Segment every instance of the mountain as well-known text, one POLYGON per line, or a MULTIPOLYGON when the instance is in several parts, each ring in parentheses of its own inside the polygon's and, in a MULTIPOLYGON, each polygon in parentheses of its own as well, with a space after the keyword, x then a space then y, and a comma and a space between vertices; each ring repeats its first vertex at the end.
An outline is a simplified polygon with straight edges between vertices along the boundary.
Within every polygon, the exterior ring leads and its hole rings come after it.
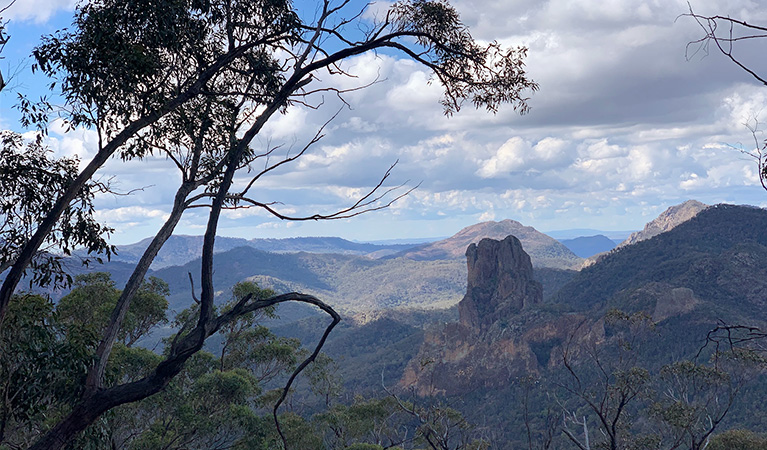
POLYGON ((570 239, 574 239, 579 237, 588 236, 603 235, 614 241, 621 242, 625 240, 634 231, 614 231, 616 230, 611 231, 592 229, 567 229, 563 230, 557 230, 545 231, 544 234, 560 241, 570 239))
MULTIPOLYGON (((386 244, 358 243, 335 237, 304 237, 280 239, 253 239, 249 240, 241 238, 217 237, 215 244, 215 252, 222 252, 245 246, 268 252, 283 253, 296 253, 300 252, 366 255, 376 258, 412 248, 417 244, 386 244)), ((152 265, 152 269, 160 269, 165 267, 183 265, 201 256, 203 236, 174 235, 166 243, 152 265)), ((113 260, 131 263, 137 262, 151 241, 151 237, 133 244, 119 246, 113 260)))
POLYGON ((530 259, 513 238, 503 241, 484 240, 467 250, 468 278, 466 294, 459 304, 459 320, 427 332, 419 354, 410 363, 401 380, 401 386, 415 386, 420 393, 432 389, 448 395, 465 393, 484 388, 505 386, 523 374, 541 374, 561 363, 562 344, 569 341, 572 348, 577 348, 576 328, 583 338, 606 339, 609 334, 603 318, 608 311, 642 312, 652 319, 658 342, 643 349, 650 365, 667 363, 668 359, 695 355, 705 340, 706 333, 720 323, 741 324, 762 327, 767 323, 767 210, 747 206, 717 205, 708 208, 669 231, 611 252, 595 264, 576 273, 550 298, 544 299, 530 266, 530 259), (424 377, 421 361, 433 361, 429 376, 424 377))
MULTIPOLYGON (((485 244, 486 251, 467 252, 469 273, 466 295, 459 305, 459 320, 426 330, 419 351, 407 364, 398 387, 422 396, 443 395, 447 404, 457 405, 471 422, 480 423, 498 432, 499 448, 523 448, 527 444, 518 440, 529 430, 527 411, 510 410, 509 405, 530 405, 535 415, 551 404, 554 419, 564 405, 583 405, 579 392, 602 399, 604 374, 618 374, 622 367, 642 367, 652 379, 663 380, 662 366, 689 360, 705 366, 714 348, 704 348, 709 331, 722 323, 751 326, 763 330, 767 322, 767 211, 751 207, 716 204, 668 231, 643 241, 614 250, 592 266, 580 271, 548 300, 542 298, 522 249, 496 241, 485 244)), ((764 377, 758 377, 746 386, 721 429, 749 427, 763 430, 762 422, 753 420, 753 412, 765 397, 764 377)), ((564 439, 553 448, 568 448, 570 443, 564 439)), ((646 415, 653 409, 644 404, 646 415)), ((732 373, 744 370, 737 366, 732 373)))
POLYGON ((572 239, 561 239, 560 242, 573 252, 573 253, 582 258, 588 258, 599 253, 606 252, 616 247, 615 242, 609 238, 603 235, 596 235, 594 236, 583 236, 572 239))
POLYGON ((678 205, 672 206, 659 215, 657 218, 646 224, 643 230, 633 233, 624 241, 618 246, 624 246, 633 244, 637 242, 649 239, 659 234, 670 230, 682 223, 689 220, 700 212, 709 206, 695 200, 688 200, 678 205))
POLYGON ((524 250, 519 240, 511 235, 502 240, 483 239, 477 244, 471 244, 466 252, 468 271, 466 294, 458 305, 459 323, 450 323, 427 332, 418 354, 408 364, 399 385, 413 388, 421 395, 427 395, 435 386, 438 392, 449 395, 464 394, 481 387, 495 387, 507 385, 512 379, 529 374, 534 365, 535 356, 529 345, 516 339, 516 334, 521 328, 516 319, 543 303, 542 285, 534 279, 531 258, 524 250), (424 372, 425 365, 421 361, 432 361, 428 374, 424 372))
MULTIPOLYGON (((467 268, 465 261, 454 259, 429 261, 401 258, 373 260, 363 256, 332 254, 296 253, 268 253, 249 247, 240 247, 214 255, 214 280, 219 302, 227 301, 232 285, 243 280, 257 281, 261 286, 280 292, 299 291, 315 295, 346 314, 355 315, 360 322, 372 321, 385 310, 400 310, 404 308, 445 309, 456 305, 465 291, 467 268)), ((171 294, 169 298, 170 308, 177 312, 191 305, 192 296, 189 272, 195 277, 199 275, 200 258, 183 265, 167 267, 150 272, 169 284, 171 294)), ((544 294, 547 299, 578 272, 547 268, 536 268, 535 279, 543 284, 544 294)), ((284 318, 298 319, 307 315, 305 310, 295 312, 280 312, 284 318)), ((200 283, 195 279, 197 290, 200 283)), ((103 270, 96 266, 93 270, 103 270)))
MULTIPOLYGON (((153 270, 165 267, 184 264, 201 256, 201 250, 204 236, 173 235, 169 238, 155 259, 152 265, 153 270)), ((153 238, 146 238, 136 243, 118 246, 117 251, 112 260, 130 263, 137 263, 153 238)), ((248 240, 240 238, 217 237, 215 247, 216 252, 226 251, 241 246, 248 246, 248 240)))
POLYGON ((532 228, 513 220, 507 219, 499 222, 492 221, 476 224, 463 229, 451 237, 443 240, 419 246, 392 256, 416 260, 434 260, 463 259, 466 249, 470 244, 478 242, 483 238, 502 239, 510 235, 514 236, 520 240, 524 249, 530 256, 535 267, 549 267, 563 269, 568 269, 580 266, 583 260, 558 241, 532 228))
POLYGON ((602 309, 612 307, 627 309, 643 309, 665 316, 655 311, 661 298, 671 302, 674 296, 681 299, 682 292, 674 289, 683 289, 692 296, 687 305, 678 308, 692 308, 694 303, 710 312, 720 314, 720 318, 746 319, 763 316, 767 302, 767 211, 753 207, 726 205, 716 205, 702 210, 690 219, 650 239, 621 247, 601 258, 599 262, 581 271, 554 296, 553 300, 574 310, 602 309))
POLYGON ((286 253, 302 252, 317 253, 332 253, 362 255, 366 255, 374 253, 388 252, 392 253, 410 248, 418 244, 415 243, 371 243, 353 242, 337 237, 298 237, 294 238, 274 239, 252 239, 248 241, 248 245, 260 250, 269 252, 286 253))

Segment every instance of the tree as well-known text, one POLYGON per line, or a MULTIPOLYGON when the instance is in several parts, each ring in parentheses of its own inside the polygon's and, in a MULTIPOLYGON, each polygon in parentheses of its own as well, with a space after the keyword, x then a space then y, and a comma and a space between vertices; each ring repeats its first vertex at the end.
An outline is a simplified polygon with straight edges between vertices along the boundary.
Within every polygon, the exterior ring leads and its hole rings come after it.
MULTIPOLYGON (((708 54, 713 44, 714 49, 720 53, 760 83, 767 86, 767 76, 752 68, 752 63, 745 60, 735 52, 738 45, 767 38, 767 27, 726 16, 718 15, 707 16, 698 14, 690 7, 690 12, 684 15, 695 20, 703 32, 703 36, 687 44, 687 52, 688 56, 701 52, 708 54)), ((755 141, 755 146, 753 150, 740 150, 745 154, 753 158, 756 162, 761 185, 767 191, 767 141, 760 142, 757 133, 760 124, 757 122, 752 124, 747 124, 755 141)))
MULTIPOLYGON (((320 2, 316 11, 304 17, 286 0, 160 0, 146 3, 126 0, 94 0, 77 8, 73 28, 47 37, 34 52, 36 63, 33 68, 48 74, 66 102, 62 119, 71 127, 84 126, 95 130, 100 141, 96 155, 40 215, 32 218, 34 232, 24 241, 0 289, 0 328, 24 272, 66 216, 66 212, 91 182, 96 171, 114 154, 127 160, 161 153, 175 164, 183 176, 168 218, 149 245, 118 298, 88 372, 80 398, 67 415, 32 447, 58 449, 112 408, 152 396, 168 385, 210 336, 248 314, 288 301, 309 302, 333 318, 313 351, 293 372, 273 410, 274 418, 296 375, 314 359, 340 316, 316 297, 292 292, 258 300, 251 293, 239 298, 227 311, 214 312, 213 247, 222 209, 257 206, 284 220, 312 220, 345 218, 388 206, 393 200, 384 186, 389 170, 372 190, 349 207, 337 212, 290 216, 277 210, 273 203, 252 197, 252 188, 263 176, 301 157, 308 147, 322 138, 322 129, 298 152, 275 161, 275 147, 257 151, 250 144, 274 115, 293 107, 321 107, 317 95, 329 91, 341 95, 344 91, 318 82, 322 74, 344 73, 338 64, 346 58, 382 48, 398 52, 429 68, 444 90, 443 104, 446 114, 457 112, 466 101, 494 112, 505 102, 524 113, 527 109, 525 94, 538 88, 524 73, 525 48, 505 49, 496 43, 479 46, 446 1, 405 0, 394 4, 384 16, 369 23, 350 0, 320 2), (196 320, 177 334, 163 360, 142 378, 111 386, 104 384, 106 366, 129 311, 152 262, 188 208, 208 209, 196 320), (234 178, 257 164, 263 165, 238 192, 234 178)), ((45 123, 46 111, 27 101, 20 106, 29 123, 45 123)), ((288 445, 276 421, 277 432, 288 445)))
MULTIPOLYGON (((79 162, 77 158, 50 158, 50 151, 45 146, 43 133, 38 133, 35 139, 25 143, 20 134, 2 130, 0 138, 0 190, 4 193, 0 200, 0 273, 13 266, 22 250, 36 232, 39 221, 43 219, 52 207, 58 194, 68 188, 76 180, 79 162)), ((63 256, 70 256, 76 247, 84 247, 92 253, 105 253, 108 258, 114 248, 107 243, 105 238, 112 230, 99 224, 93 217, 94 209, 92 201, 96 192, 107 189, 103 183, 86 182, 65 208, 51 231, 32 255, 29 266, 32 276, 29 282, 41 286, 60 286, 68 284, 71 280, 62 267, 63 256)), ((39 114, 38 110, 28 105, 32 114, 39 114)))
POLYGON ((698 450, 707 448, 711 436, 730 411, 736 397, 743 384, 721 368, 704 365, 691 361, 680 361, 664 366, 660 372, 661 396, 651 407, 652 413, 660 422, 659 430, 664 434, 670 449, 683 448, 698 450))
MULTIPOLYGON (((0 9, 0 54, 8 42, 10 38, 5 32, 5 27, 7 23, 3 22, 2 14, 16 2, 13 0, 11 2, 0 9)), ((7 82, 4 78, 1 71, 0 74, 0 92, 4 89, 7 84, 7 82)))
POLYGON ((746 430, 729 430, 712 438, 711 443, 707 448, 711 450, 763 450, 767 449, 767 438, 763 435, 759 435, 753 432, 746 430))
POLYGON ((590 450, 593 445, 609 449, 630 448, 629 443, 636 438, 630 434, 632 424, 631 415, 636 411, 637 405, 649 395, 651 377, 649 371, 639 365, 636 347, 642 336, 653 324, 644 312, 630 314, 617 310, 609 310, 604 318, 605 335, 609 329, 612 335, 610 345, 606 345, 605 339, 595 336, 595 332, 582 324, 575 331, 563 349, 562 361, 569 377, 559 384, 569 396, 562 404, 564 415, 562 432, 580 450, 590 450), (582 430, 569 428, 568 421, 583 429, 583 438, 578 437, 582 430), (594 419, 587 421, 587 416, 594 419))
MULTIPOLYGON (((74 280, 74 289, 60 300, 57 306, 59 320, 70 323, 86 324, 101 333, 105 330, 109 323, 111 313, 122 292, 115 287, 110 274, 105 272, 92 272, 92 273, 77 275, 74 280)), ((144 281, 139 288, 127 313, 118 337, 124 345, 131 347, 155 327, 168 322, 166 315, 168 304, 166 297, 169 293, 168 285, 161 279, 151 276, 148 281, 144 281)))
POLYGON ((68 405, 75 401, 82 392, 80 382, 87 372, 87 368, 92 362, 92 354, 98 341, 96 334, 78 324, 65 324, 59 321, 52 301, 39 295, 23 294, 14 298, 4 327, 0 332, 0 413, 0 447, 27 448, 39 434, 45 431, 47 417, 54 417, 62 405, 68 405))

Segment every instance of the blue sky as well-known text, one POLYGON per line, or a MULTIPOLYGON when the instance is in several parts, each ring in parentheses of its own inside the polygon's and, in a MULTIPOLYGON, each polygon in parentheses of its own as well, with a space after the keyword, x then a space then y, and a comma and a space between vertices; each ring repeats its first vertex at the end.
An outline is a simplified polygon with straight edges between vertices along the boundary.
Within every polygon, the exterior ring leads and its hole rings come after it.
MULTIPOLYGON (((351 108, 344 109, 328 129, 327 136, 298 163, 268 179, 258 189, 262 199, 281 201, 283 211, 301 214, 330 211, 342 207, 375 182, 395 160, 400 160, 391 177, 392 183, 422 184, 417 190, 387 210, 343 221, 300 223, 282 222, 252 210, 227 213, 218 234, 248 238, 333 235, 362 240, 446 236, 476 222, 510 218, 544 231, 577 228, 612 230, 637 230, 669 206, 691 198, 707 203, 767 204, 767 193, 759 187, 755 165, 732 146, 754 147, 746 123, 766 123, 767 88, 760 86, 717 53, 686 58, 685 45, 701 35, 694 21, 679 15, 689 11, 685 1, 617 0, 460 0, 453 2, 477 39, 529 46, 528 73, 541 85, 530 101, 531 112, 522 117, 507 108, 494 115, 466 108, 452 118, 444 118, 439 105, 440 86, 427 83, 428 73, 410 61, 391 55, 363 55, 347 62, 346 68, 359 78, 336 82, 361 84, 379 77, 383 82, 345 96, 351 108)), ((104 196, 97 199, 100 218, 116 228, 114 243, 134 242, 155 232, 169 208, 178 178, 169 162, 159 158, 143 161, 111 161, 99 174, 117 180, 117 188, 125 192, 143 187, 130 196, 104 196)), ((69 24, 73 2, 56 0, 19 0, 5 13, 11 38, 0 63, 3 73, 16 73, 9 89, 0 94, 0 127, 19 130, 12 106, 19 91, 34 97, 45 94, 45 81, 29 76, 27 56, 40 35, 69 24)), ((287 148, 300 145, 341 106, 330 102, 318 111, 295 108, 271 122, 255 146, 282 143, 287 148)), ((767 23, 767 11, 755 1, 691 1, 697 13, 726 15, 762 24, 767 23)), ((59 155, 78 155, 85 160, 94 153, 96 142, 91 130, 66 132, 55 122, 51 127, 51 146, 59 155)), ((201 234, 205 216, 196 211, 185 216, 178 233, 201 234)), ((767 69, 758 48, 742 48, 741 55, 757 68, 767 69)))

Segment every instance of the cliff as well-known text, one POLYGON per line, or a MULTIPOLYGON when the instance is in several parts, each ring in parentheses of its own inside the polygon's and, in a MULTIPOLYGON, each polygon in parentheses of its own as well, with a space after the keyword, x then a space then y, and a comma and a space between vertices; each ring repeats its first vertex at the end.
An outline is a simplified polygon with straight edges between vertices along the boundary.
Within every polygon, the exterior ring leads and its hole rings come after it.
POLYGON ((695 200, 689 200, 677 205, 671 206, 662 213, 656 218, 646 224, 642 231, 634 232, 624 241, 618 246, 621 247, 649 239, 662 233, 669 231, 679 225, 689 220, 708 207, 707 205, 695 200))
POLYGON ((483 331, 488 329, 496 322, 520 312, 525 306, 542 302, 542 285, 533 279, 533 270, 530 258, 524 251, 519 240, 513 236, 509 236, 501 241, 482 239, 478 244, 471 244, 466 251, 468 273, 466 295, 458 304, 460 323, 472 330, 483 331))
POLYGON ((478 243, 470 245, 466 251, 468 274, 467 292, 459 304, 459 322, 447 324, 428 331, 417 355, 408 364, 401 382, 401 386, 412 387, 421 395, 440 394, 451 395, 465 393, 482 387, 491 388, 506 385, 514 378, 539 371, 542 366, 548 365, 555 347, 562 342, 566 334, 581 318, 575 315, 561 317, 553 322, 546 322, 543 327, 529 325, 543 322, 533 317, 523 318, 532 305, 542 303, 542 287, 533 277, 532 263, 519 240, 512 235, 500 241, 485 238, 478 243))

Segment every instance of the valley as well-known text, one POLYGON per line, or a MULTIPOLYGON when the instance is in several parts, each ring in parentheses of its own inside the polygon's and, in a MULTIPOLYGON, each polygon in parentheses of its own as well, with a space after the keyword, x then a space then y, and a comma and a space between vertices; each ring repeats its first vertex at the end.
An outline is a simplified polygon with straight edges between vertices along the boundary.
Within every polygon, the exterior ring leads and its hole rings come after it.
MULTIPOLYGON (((450 238, 429 243, 387 246, 353 243, 335 238, 306 238, 269 243, 284 251, 270 252, 243 241, 224 239, 214 258, 219 303, 226 302, 232 285, 247 280, 277 292, 300 291, 322 298, 342 313, 344 320, 329 337, 323 351, 335 361, 335 376, 347 394, 379 398, 386 389, 413 396, 413 402, 436 398, 460 410, 471 423, 482 423, 494 430, 498 448, 518 448, 527 426, 542 440, 550 417, 586 406, 593 392, 611 393, 620 371, 641 367, 648 377, 646 388, 667 382, 661 375, 680 360, 706 366, 715 353, 705 346, 707 334, 719 324, 745 324, 765 330, 767 317, 767 211, 747 206, 717 205, 707 208, 694 201, 670 209, 618 245, 599 235, 559 241, 512 220, 482 223, 463 229, 450 238), (602 386, 596 373, 579 380, 590 385, 587 397, 583 386, 571 384, 578 373, 590 373, 596 363, 606 371, 602 386), (533 420, 505 409, 510 402, 535 412, 533 420), (630 349, 622 344, 626 338, 635 342, 630 349), (553 405, 551 395, 561 396, 553 405), (536 380, 532 389, 526 380, 536 380)), ((193 295, 188 273, 199 273, 199 259, 193 259, 198 237, 175 237, 164 260, 184 263, 159 267, 150 273, 169 283, 169 310, 177 312, 189 306, 193 295)), ((278 318, 261 321, 281 338, 296 338, 309 348, 317 341, 328 321, 309 306, 285 305, 277 309, 278 318)), ((750 392, 749 397, 735 396, 718 429, 755 427, 758 422, 744 414, 747 403, 767 396, 759 372, 732 388, 750 392)), ((652 402, 649 397, 634 400, 623 417, 613 409, 592 413, 590 421, 607 414, 620 421, 632 415, 645 415, 652 402)), ((100 269, 109 269, 117 282, 124 278, 120 267, 141 244, 136 244, 100 269)), ((643 425, 626 423, 624 433, 635 435, 653 431, 643 425)), ((296 398, 312 398, 305 381, 297 386, 296 398)), ((168 329, 157 332, 144 345, 170 334, 168 329)), ((552 438, 567 449, 566 433, 552 438)))

